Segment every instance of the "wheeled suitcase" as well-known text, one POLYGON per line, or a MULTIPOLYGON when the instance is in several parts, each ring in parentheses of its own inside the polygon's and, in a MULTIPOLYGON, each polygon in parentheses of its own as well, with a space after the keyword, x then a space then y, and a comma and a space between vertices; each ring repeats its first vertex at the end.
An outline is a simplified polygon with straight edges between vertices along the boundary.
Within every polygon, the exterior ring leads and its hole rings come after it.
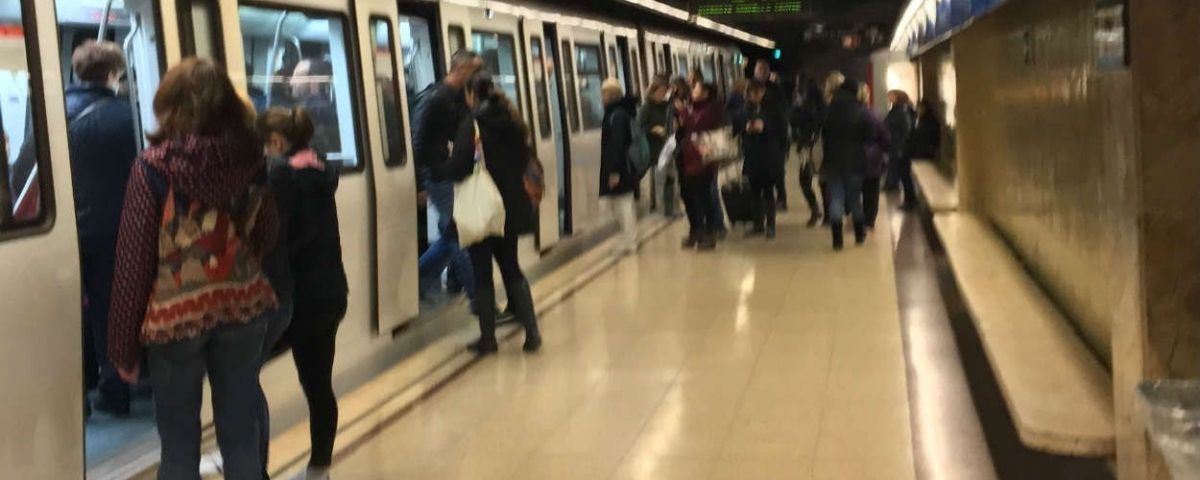
POLYGON ((754 209, 755 205, 752 196, 752 190, 748 180, 744 177, 739 176, 728 181, 721 189, 721 195, 727 216, 731 224, 744 223, 752 223, 756 217, 754 209))

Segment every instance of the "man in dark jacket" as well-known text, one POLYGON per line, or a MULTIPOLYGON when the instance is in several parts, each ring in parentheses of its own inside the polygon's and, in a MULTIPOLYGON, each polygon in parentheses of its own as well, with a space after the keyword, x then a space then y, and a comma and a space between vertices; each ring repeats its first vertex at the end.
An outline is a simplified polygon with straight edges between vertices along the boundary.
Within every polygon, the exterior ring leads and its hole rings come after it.
POLYGON ((864 108, 857 98, 858 83, 847 79, 835 93, 829 107, 823 130, 824 157, 820 173, 829 190, 830 200, 827 213, 832 232, 834 250, 840 250, 843 245, 842 221, 847 207, 853 215, 856 243, 861 244, 866 240, 865 215, 861 200, 861 189, 866 170, 866 147, 870 134, 870 127, 864 108))
POLYGON ((127 183, 132 163, 139 151, 133 120, 134 113, 129 100, 117 97, 116 92, 125 70, 125 61, 120 48, 112 42, 89 42, 76 49, 72 57, 72 66, 78 82, 68 88, 65 94, 69 146, 80 254, 81 273, 86 301, 83 314, 85 330, 90 329, 94 350, 86 354, 93 355, 99 368, 97 383, 99 397, 93 406, 96 410, 115 415, 128 415, 130 402, 128 385, 121 381, 107 354, 107 320, 110 307, 117 236, 127 183))
POLYGON ((782 109, 765 105, 766 84, 754 79, 747 87, 747 106, 742 118, 735 122, 742 131, 744 160, 743 172, 750 179, 755 205, 754 211, 755 215, 754 225, 748 236, 764 234, 768 240, 775 238, 776 202, 776 186, 784 175, 787 147, 786 143, 777 141, 781 137, 786 138, 787 123, 782 109))
POLYGON ((621 255, 634 253, 637 247, 636 238, 636 213, 634 209, 634 194, 637 188, 637 179, 630 168, 628 154, 633 138, 634 119, 637 106, 637 98, 624 96, 620 82, 610 77, 602 86, 602 96, 605 107, 605 114, 602 126, 601 143, 601 159, 599 181, 599 194, 603 203, 617 220, 621 228, 621 238, 616 253, 621 255))
POLYGON ((915 116, 906 93, 900 90, 893 90, 888 92, 888 97, 891 107, 885 119, 885 123, 892 140, 892 146, 889 154, 892 160, 889 165, 886 181, 884 187, 885 191, 895 191, 899 185, 899 171, 904 148, 912 131, 915 116))
MULTIPOLYGON (((769 62, 761 58, 755 63, 754 79, 764 85, 765 94, 760 106, 772 110, 769 115, 773 118, 777 116, 784 119, 785 127, 780 133, 769 134, 768 141, 782 147, 786 159, 786 149, 789 141, 787 124, 787 109, 790 104, 784 90, 773 78, 769 62)), ((776 182, 777 199, 778 207, 782 210, 787 211, 786 172, 782 172, 776 182)))
POLYGON ((481 67, 481 60, 474 52, 463 50, 454 54, 451 63, 451 70, 442 82, 431 85, 419 94, 413 114, 413 146, 419 189, 426 193, 433 214, 437 214, 439 236, 419 259, 420 293, 424 296, 432 293, 443 271, 449 266, 452 275, 472 298, 474 293, 474 282, 469 259, 459 247, 452 223, 454 198, 453 182, 434 180, 429 170, 447 160, 460 122, 468 113, 464 93, 465 84, 481 67))

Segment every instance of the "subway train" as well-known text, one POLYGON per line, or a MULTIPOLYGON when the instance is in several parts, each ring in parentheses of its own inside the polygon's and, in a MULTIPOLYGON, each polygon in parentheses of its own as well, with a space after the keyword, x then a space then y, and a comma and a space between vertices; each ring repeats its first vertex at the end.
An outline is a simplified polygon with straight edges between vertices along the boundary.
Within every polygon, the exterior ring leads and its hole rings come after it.
MULTIPOLYGON (((82 302, 63 89, 72 83, 70 56, 76 45, 100 37, 122 46, 129 60, 122 95, 134 108, 138 143, 156 128, 151 101, 162 73, 185 56, 215 59, 258 108, 285 104, 297 79, 292 69, 303 59, 327 59, 330 74, 306 77, 333 106, 330 115, 318 119, 330 133, 324 150, 344 171, 337 197, 351 303, 340 333, 336 376, 363 366, 406 339, 405 325, 418 317, 417 261, 426 228, 422 228, 411 151, 409 107, 415 96, 445 73, 451 53, 467 47, 480 53, 487 68, 524 115, 547 173, 546 198, 539 207, 537 232, 522 242, 523 256, 533 260, 558 245, 607 226, 597 195, 602 109, 600 87, 606 76, 620 78, 629 94, 641 94, 655 74, 681 75, 697 67, 723 91, 744 73, 746 53, 774 47, 769 41, 649 0, 614 0, 610 3, 640 15, 616 15, 617 9, 575 8, 575 2, 460 0, 11 0, 0 3, 0 114, 6 156, 0 189, 0 292, 0 362, 4 363, 0 447, 7 478, 79 478, 99 464, 130 461, 123 443, 100 459, 84 441, 80 310, 82 302)), ((263 384, 270 398, 301 399, 291 362, 275 360, 262 371, 263 384)), ((650 209, 651 195, 642 195, 641 209, 650 209)), ((124 435, 121 442, 137 442, 137 435, 124 435)))

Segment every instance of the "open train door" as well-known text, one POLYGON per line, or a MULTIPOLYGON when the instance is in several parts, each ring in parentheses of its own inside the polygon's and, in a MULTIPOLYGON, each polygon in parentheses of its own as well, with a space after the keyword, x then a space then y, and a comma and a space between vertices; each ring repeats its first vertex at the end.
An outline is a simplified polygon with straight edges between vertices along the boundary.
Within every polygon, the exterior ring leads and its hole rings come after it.
POLYGON ((371 132, 369 146, 376 217, 375 222, 378 327, 381 332, 390 332, 416 317, 419 311, 418 292, 413 286, 418 284, 418 227, 411 219, 416 217, 416 183, 407 110, 406 79, 400 67, 402 47, 400 40, 397 4, 391 0, 359 0, 356 4, 355 28, 358 32, 364 95, 365 116, 371 132))
POLYGON ((545 173, 544 177, 546 188, 541 204, 536 206, 538 222, 538 248, 543 251, 552 247, 560 238, 560 223, 558 199, 560 189, 558 172, 560 163, 553 112, 558 112, 558 99, 551 97, 550 86, 555 77, 555 68, 547 49, 543 22, 523 17, 522 24, 526 52, 528 87, 532 121, 528 122, 537 156, 541 160, 545 173))

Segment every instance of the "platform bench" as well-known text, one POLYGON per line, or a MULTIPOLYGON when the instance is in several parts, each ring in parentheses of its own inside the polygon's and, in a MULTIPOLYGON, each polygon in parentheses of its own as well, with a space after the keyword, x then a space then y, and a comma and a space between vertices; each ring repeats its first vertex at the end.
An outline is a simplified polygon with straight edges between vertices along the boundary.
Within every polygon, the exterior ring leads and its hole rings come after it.
POLYGON ((1111 377, 1109 373, 1018 260, 990 223, 976 216, 960 213, 943 213, 934 215, 934 223, 949 260, 960 292, 973 320, 1022 442, 1031 449, 1062 455, 1085 457, 1110 457, 1115 451, 1111 377))

